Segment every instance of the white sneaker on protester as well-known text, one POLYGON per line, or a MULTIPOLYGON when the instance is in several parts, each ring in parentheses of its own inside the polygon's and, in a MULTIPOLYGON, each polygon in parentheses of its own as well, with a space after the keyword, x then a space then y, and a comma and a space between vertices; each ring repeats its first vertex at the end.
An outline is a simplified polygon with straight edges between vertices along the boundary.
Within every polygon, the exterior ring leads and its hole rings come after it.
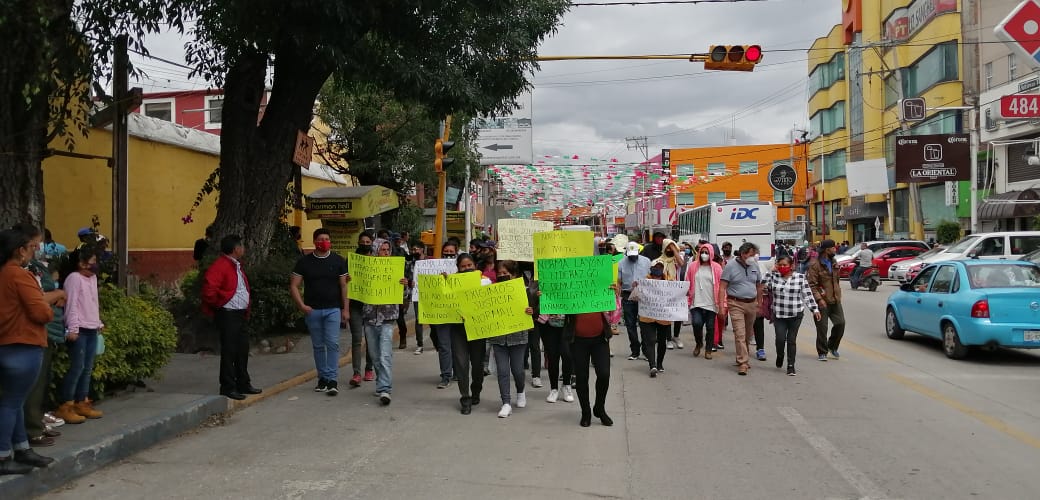
POLYGON ((510 404, 503 404, 498 414, 499 419, 500 418, 505 418, 509 416, 512 412, 512 408, 510 404))
POLYGON ((536 388, 540 388, 543 387, 543 383, 540 377, 533 377, 532 380, 532 387, 536 388))
POLYGON ((684 345, 677 337, 674 343, 677 350, 678 349, 683 349, 684 347, 684 345))
POLYGON ((551 389, 546 399, 546 402, 551 403, 555 403, 558 401, 559 395, 559 391, 555 389, 551 389))
POLYGON ((424 349, 421 345, 419 348, 418 346, 414 352, 415 355, 422 355, 424 351, 424 349))
POLYGON ((516 406, 519 408, 525 408, 527 405, 526 393, 520 393, 517 395, 516 406))
POLYGON ((666 346, 668 350, 672 350, 675 349, 675 343, 672 341, 670 340, 666 342, 666 346))
POLYGON ((562 388, 563 400, 566 402, 573 402, 575 398, 574 397, 574 393, 572 387, 569 385, 564 385, 562 388))

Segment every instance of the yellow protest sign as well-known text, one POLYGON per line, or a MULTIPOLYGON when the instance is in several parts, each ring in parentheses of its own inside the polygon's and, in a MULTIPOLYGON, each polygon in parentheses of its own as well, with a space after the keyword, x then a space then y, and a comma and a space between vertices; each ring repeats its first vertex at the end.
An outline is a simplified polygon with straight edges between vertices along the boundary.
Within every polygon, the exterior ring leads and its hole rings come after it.
POLYGON ((533 328, 533 318, 525 312, 528 306, 527 290, 522 279, 513 279, 502 283, 467 290, 460 293, 460 303, 468 341, 477 340, 505 335, 533 328))
MULTIPOLYGON (((536 233, 533 235, 535 260, 542 259, 593 256, 594 236, 593 231, 567 231, 559 230, 536 233)), ((538 280, 538 268, 536 262, 534 279, 538 280)))
POLYGON ((446 276, 422 274, 416 275, 419 291, 419 299, 418 322, 424 324, 439 324, 462 323, 463 319, 460 313, 459 296, 460 292, 481 286, 481 274, 477 272, 466 272, 446 276))
POLYGON ((508 260, 534 262, 534 248, 533 237, 534 233, 553 231, 553 223, 549 221, 518 219, 499 219, 498 226, 497 256, 498 260, 508 260))
POLYGON ((347 254, 350 278, 349 289, 349 297, 366 304, 377 305, 402 304, 404 299, 404 286, 399 281, 404 278, 405 266, 405 257, 375 257, 352 253, 347 254))

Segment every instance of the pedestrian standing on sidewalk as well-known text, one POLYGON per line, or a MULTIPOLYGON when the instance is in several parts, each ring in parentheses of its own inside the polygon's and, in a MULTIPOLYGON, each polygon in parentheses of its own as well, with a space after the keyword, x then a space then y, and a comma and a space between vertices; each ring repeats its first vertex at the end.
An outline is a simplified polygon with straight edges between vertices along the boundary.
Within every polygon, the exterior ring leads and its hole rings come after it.
MULTIPOLYGON (((379 397, 381 404, 385 406, 391 404, 392 385, 393 325, 400 313, 400 306, 394 304, 386 305, 376 305, 364 304, 363 309, 367 349, 370 356, 375 362, 376 382, 375 394, 379 397)), ((391 257, 392 253, 390 241, 381 241, 376 257, 391 257)), ((400 284, 405 286, 403 295, 408 296, 409 292, 407 287, 408 279, 402 276, 399 280, 400 284)))
POLYGON ((762 281, 758 263, 751 259, 757 252, 757 246, 746 241, 738 250, 736 257, 728 262, 722 271, 718 301, 721 305, 721 314, 728 314, 732 324, 738 370, 739 375, 746 376, 749 370, 749 340, 754 336, 753 327, 758 312, 762 289, 762 281))
MULTIPOLYGON (((349 383, 351 387, 359 387, 363 381, 374 381, 375 377, 372 360, 367 350, 362 348, 364 338, 363 303, 353 299, 348 299, 349 316, 348 323, 351 336, 351 346, 353 375, 349 383), (364 378, 362 374, 362 362, 364 362, 364 378), (364 353, 363 359, 358 353, 364 353)), ((366 230, 358 236, 358 245, 354 253, 369 256, 375 254, 374 235, 371 231, 366 230)))
POLYGON ((39 455, 32 449, 26 429, 24 407, 26 399, 38 377, 47 340, 45 325, 53 319, 53 313, 38 282, 25 267, 35 253, 31 238, 25 232, 17 230, 0 231, 0 325, 0 387, 4 388, 0 396, 0 475, 30 473, 34 467, 44 467, 53 462, 52 458, 39 455))
POLYGON ((821 242, 818 258, 810 264, 807 276, 808 281, 821 312, 821 319, 816 321, 817 338, 816 347, 819 361, 827 361, 828 351, 835 360, 840 358, 838 351, 845 328, 845 320, 841 300, 840 274, 834 259, 836 252, 836 243, 832 240, 828 239, 821 242), (829 339, 827 334, 828 320, 833 324, 829 339))
MULTIPOLYGON (((417 355, 421 355, 424 351, 423 326, 418 319, 418 301, 412 302, 411 301, 411 293, 409 292, 405 302, 411 302, 413 307, 415 322, 415 336, 417 347, 413 354, 417 355)), ((415 263, 426 258, 425 253, 425 246, 421 243, 417 243, 411 246, 411 256, 412 268, 414 269, 415 263)), ((416 288, 419 284, 410 282, 409 287, 412 289, 416 288)), ((413 272, 406 272, 406 276, 410 279, 414 276, 413 272)), ((431 337, 434 336, 431 329, 431 337)), ((403 316, 407 308, 402 313, 403 316)))
MULTIPOLYGON (((490 338, 488 342, 492 347, 494 352, 498 382, 502 405, 497 417, 506 419, 512 412, 512 400, 509 384, 511 373, 516 387, 517 397, 515 404, 517 408, 525 408, 527 404, 525 386, 524 358, 528 348, 528 331, 524 330, 505 335, 490 338)), ((519 267, 515 261, 506 260, 498 263, 496 271, 496 283, 501 283, 514 279, 524 279, 520 274, 519 267)), ((525 312, 529 315, 533 314, 533 308, 529 306, 525 312)))
POLYGON ((638 302, 630 299, 633 283, 645 277, 650 274, 651 261, 647 257, 640 255, 639 245, 635 242, 629 242, 625 248, 625 258, 618 263, 618 267, 621 284, 622 308, 624 320, 630 343, 630 353, 629 360, 638 360, 641 352, 641 343, 639 333, 637 329, 639 323, 638 302))
POLYGON ((717 298, 719 294, 722 266, 714 261, 715 257, 713 246, 709 244, 704 244, 698 247, 697 256, 687 265, 686 279, 690 284, 688 295, 691 323, 694 332, 696 345, 693 351, 693 356, 698 357, 703 348, 705 359, 711 359, 715 344, 715 332, 716 316, 719 310, 717 298))
POLYGON ((293 269, 290 281, 290 294, 298 309, 303 313, 311 338, 314 360, 319 379, 314 391, 333 396, 338 395, 339 342, 342 324, 350 320, 347 283, 348 271, 346 262, 342 257, 331 250, 331 235, 327 228, 318 228, 313 233, 314 251, 300 258, 293 269), (305 292, 302 297, 299 289, 302 283, 305 292))
MULTIPOLYGON (((454 361, 454 372, 458 379, 458 386, 460 397, 461 413, 467 415, 471 413, 472 407, 480 403, 480 395, 483 386, 484 372, 484 360, 487 344, 486 339, 468 340, 463 323, 441 325, 450 332, 450 338, 452 353, 454 361)), ((479 272, 473 257, 468 254, 464 253, 459 255, 456 260, 458 272, 479 272)), ((492 281, 484 278, 481 285, 490 285, 492 281)))
POLYGON ((819 321, 821 314, 805 275, 794 271, 792 258, 786 255, 778 259, 774 270, 765 277, 764 291, 772 298, 773 323, 775 328, 776 368, 782 368, 786 355, 787 365, 787 375, 792 376, 796 375, 795 365, 796 357, 796 339, 805 309, 809 309, 813 314, 815 320, 819 321))
POLYGON ((95 248, 90 246, 84 246, 70 263, 75 270, 67 276, 64 282, 64 289, 67 295, 65 312, 66 342, 69 358, 69 367, 60 386, 60 393, 62 404, 58 411, 57 416, 67 421, 66 415, 76 414, 89 419, 97 419, 103 416, 102 412, 93 408, 89 395, 93 371, 97 350, 98 334, 103 331, 104 325, 100 318, 97 274, 99 270, 95 248))
MULTIPOLYGON (((450 325, 430 325, 431 329, 431 336, 433 340, 434 346, 437 351, 440 371, 440 382, 437 386, 438 389, 443 389, 450 386, 453 378, 457 373, 454 369, 454 361, 452 350, 451 330, 450 325)), ((456 244, 450 243, 446 243, 442 245, 441 257, 447 259, 456 259, 458 254, 458 248, 456 244)))
POLYGON ((564 331, 565 340, 570 345, 574 358, 576 381, 576 390, 581 410, 580 425, 584 427, 590 427, 592 416, 596 416, 604 426, 613 426, 613 421, 605 410, 606 397, 609 389, 610 368, 609 343, 611 332, 607 313, 594 312, 566 316, 564 331), (589 385, 590 373, 590 363, 596 372, 596 392, 594 405, 590 403, 589 385))
MULTIPOLYGON (((664 320, 657 320, 647 317, 639 316, 643 353, 649 364, 649 373, 651 378, 656 378, 658 374, 663 371, 663 362, 667 348, 666 343, 670 336, 671 322, 664 320)), ((665 280, 664 264, 658 260, 653 262, 649 273, 645 278, 649 280, 665 280)), ((629 300, 639 302, 645 292, 640 288, 637 280, 633 285, 633 290, 629 300)))

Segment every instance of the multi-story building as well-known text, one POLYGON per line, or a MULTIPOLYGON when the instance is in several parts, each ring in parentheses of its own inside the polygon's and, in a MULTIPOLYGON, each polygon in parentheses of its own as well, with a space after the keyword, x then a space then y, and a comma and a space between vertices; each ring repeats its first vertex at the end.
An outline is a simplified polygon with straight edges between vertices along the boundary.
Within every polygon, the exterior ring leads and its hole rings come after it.
POLYGON ((1040 94, 1040 75, 1034 67, 995 37, 992 30, 1022 1, 1018 0, 986 0, 979 10, 980 57, 979 78, 981 95, 979 101, 982 126, 980 134, 983 146, 980 150, 980 159, 984 162, 979 171, 979 197, 978 226, 981 231, 999 230, 1032 229, 1034 219, 1040 211, 1040 119, 1006 119, 1001 116, 1000 100, 1003 96, 1040 94))
MULTIPOLYGON (((964 25, 958 0, 883 0, 877 1, 843 0, 842 23, 814 43, 809 55, 810 92, 809 110, 813 139, 808 151, 813 163, 814 187, 810 192, 818 232, 836 240, 860 241, 877 238, 930 238, 941 221, 956 221, 966 225, 970 218, 969 185, 968 181, 924 183, 914 186, 895 182, 895 145, 897 136, 968 132, 968 112, 965 108, 965 92, 972 93, 975 79, 973 58, 964 53, 964 25), (864 192, 848 184, 847 168, 860 168, 863 161, 884 159, 888 178, 888 191, 852 196, 848 194, 864 192), (902 121, 898 110, 901 98, 924 97, 928 109, 923 120, 911 123, 902 121)), ((977 0, 963 0, 973 10, 977 0)), ((972 52, 976 44, 967 44, 972 52)))
MULTIPOLYGON (((224 97, 222 89, 210 89, 206 90, 192 90, 150 93, 144 94, 141 106, 131 111, 154 118, 171 122, 193 129, 220 135, 222 124, 222 108, 224 97)), ((269 91, 262 96, 262 105, 266 104, 269 97, 269 91)))

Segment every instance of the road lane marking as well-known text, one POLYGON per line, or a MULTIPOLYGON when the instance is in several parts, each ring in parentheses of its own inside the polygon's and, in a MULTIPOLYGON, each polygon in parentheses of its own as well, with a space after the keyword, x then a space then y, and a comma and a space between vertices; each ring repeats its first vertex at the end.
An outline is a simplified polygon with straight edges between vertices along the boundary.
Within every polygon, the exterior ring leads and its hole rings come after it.
POLYGON ((779 412, 831 467, 837 471, 858 493, 864 499, 876 500, 888 498, 883 490, 872 481, 861 471, 854 466, 833 444, 814 429, 797 410, 791 407, 777 407, 779 412))
POLYGON ((883 352, 846 340, 842 345, 851 350, 859 354, 882 361, 887 361, 899 363, 898 359, 883 352))
POLYGON ((1026 445, 1040 449, 1040 439, 1005 422, 1001 419, 971 407, 956 400, 943 395, 932 389, 917 383, 906 377, 893 373, 888 373, 888 378, 904 386, 978 420, 987 426, 1004 434, 1026 445))

